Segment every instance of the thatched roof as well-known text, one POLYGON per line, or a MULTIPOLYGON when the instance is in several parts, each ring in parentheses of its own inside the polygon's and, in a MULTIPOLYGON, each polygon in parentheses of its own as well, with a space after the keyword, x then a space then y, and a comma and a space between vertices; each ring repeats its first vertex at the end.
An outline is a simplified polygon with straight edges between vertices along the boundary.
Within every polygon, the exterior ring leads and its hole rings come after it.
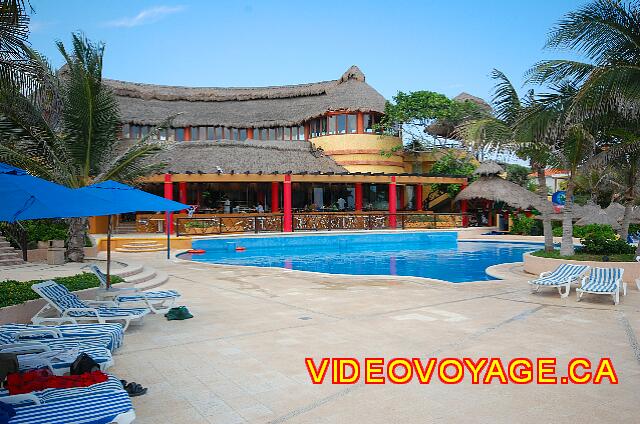
POLYGON ((488 111, 492 110, 491 106, 484 100, 476 96, 474 96, 465 92, 463 92, 453 98, 454 101, 462 102, 469 101, 478 105, 482 109, 488 111))
POLYGON ((523 209, 535 208, 541 212, 548 213, 552 213, 552 204, 542 199, 536 194, 527 190, 519 185, 496 176, 481 176, 463 190, 456 196, 455 201, 478 199, 484 199, 503 202, 513 207, 523 209))
POLYGON ((204 141, 175 143, 172 148, 159 154, 156 160, 169 165, 161 172, 182 173, 254 173, 312 173, 316 172, 325 173, 346 173, 346 169, 339 165, 330 157, 323 154, 321 150, 314 150, 310 142, 298 141, 254 141, 250 140, 242 141, 223 140, 221 141, 204 141))
POLYGON ((597 213, 602 210, 600 206, 590 201, 583 205, 573 204, 573 217, 576 218, 581 218, 581 217, 597 213))
POLYGON ((322 115, 328 111, 346 110, 344 111, 384 112, 385 102, 383 96, 365 82, 365 76, 358 67, 352 66, 339 79, 314 83, 286 86, 229 88, 211 87, 186 87, 144 84, 112 80, 103 80, 117 95, 123 122, 143 125, 157 125, 170 116, 178 115, 172 124, 177 127, 186 126, 219 126, 247 128, 291 126, 297 125, 306 120, 322 115))
POLYGON ((610 225, 616 230, 621 227, 619 223, 615 217, 610 214, 604 209, 600 209, 599 211, 593 211, 583 216, 574 225, 582 225, 597 224, 610 225))
POLYGON ((624 214, 625 208, 622 204, 614 202, 611 202, 607 208, 605 208, 606 213, 612 217, 617 220, 622 220, 624 214))
POLYGON ((481 163, 474 171, 473 174, 476 175, 484 176, 497 175, 503 173, 504 169, 497 162, 493 161, 486 161, 481 163))

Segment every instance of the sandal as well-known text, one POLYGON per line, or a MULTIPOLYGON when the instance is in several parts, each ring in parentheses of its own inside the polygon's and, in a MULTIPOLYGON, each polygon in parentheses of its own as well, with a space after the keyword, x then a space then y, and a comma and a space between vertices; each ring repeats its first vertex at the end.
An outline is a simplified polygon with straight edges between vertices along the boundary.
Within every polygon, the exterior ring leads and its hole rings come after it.
POLYGON ((145 388, 141 385, 137 383, 133 382, 126 384, 125 389, 130 397, 134 397, 139 396, 146 394, 148 388, 145 388))

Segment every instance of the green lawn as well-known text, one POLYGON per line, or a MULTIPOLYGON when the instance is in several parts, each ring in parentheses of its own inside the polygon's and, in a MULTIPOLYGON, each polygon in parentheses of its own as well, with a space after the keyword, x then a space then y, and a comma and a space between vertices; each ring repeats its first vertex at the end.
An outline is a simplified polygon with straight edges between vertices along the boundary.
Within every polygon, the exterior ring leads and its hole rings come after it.
MULTIPOLYGON (((14 280, 6 280, 0 282, 0 307, 4 307, 23 303, 27 301, 40 298, 38 294, 31 289, 31 285, 44 281, 46 280, 34 280, 22 282, 14 280)), ((87 273, 83 273, 67 277, 56 277, 55 281, 61 284, 71 291, 76 291, 100 286, 99 285, 99 279, 93 274, 87 273)), ((112 276, 111 281, 115 284, 123 281, 121 277, 112 276)))
MULTIPOLYGON (((552 252, 546 252, 543 250, 540 250, 532 253, 533 257, 534 256, 546 258, 563 259, 581 261, 603 261, 603 255, 598 255, 582 253, 577 253, 571 256, 560 256, 559 250, 555 250, 552 252)), ((635 262, 635 254, 618 254, 614 255, 608 255, 608 262, 635 262)))

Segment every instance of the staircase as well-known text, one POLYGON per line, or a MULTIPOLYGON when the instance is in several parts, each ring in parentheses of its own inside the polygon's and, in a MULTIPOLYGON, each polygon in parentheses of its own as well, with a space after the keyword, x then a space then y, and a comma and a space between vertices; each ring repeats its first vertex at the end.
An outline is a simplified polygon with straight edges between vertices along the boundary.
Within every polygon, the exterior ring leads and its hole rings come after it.
POLYGON ((150 289, 161 285, 167 282, 169 278, 168 274, 164 272, 156 270, 150 267, 136 264, 128 264, 128 266, 118 269, 112 271, 111 274, 123 278, 127 284, 132 285, 142 290, 150 289))
POLYGON ((0 236, 0 266, 4 266, 19 265, 25 263, 22 256, 22 252, 10 246, 10 244, 4 237, 0 236))
POLYGON ((126 222, 118 222, 117 226, 113 232, 115 234, 127 234, 136 233, 136 222, 132 222, 128 221, 126 222))
POLYGON ((119 247, 114 250, 120 252, 131 253, 150 252, 161 251, 166 250, 166 245, 162 244, 155 241, 132 241, 119 247))

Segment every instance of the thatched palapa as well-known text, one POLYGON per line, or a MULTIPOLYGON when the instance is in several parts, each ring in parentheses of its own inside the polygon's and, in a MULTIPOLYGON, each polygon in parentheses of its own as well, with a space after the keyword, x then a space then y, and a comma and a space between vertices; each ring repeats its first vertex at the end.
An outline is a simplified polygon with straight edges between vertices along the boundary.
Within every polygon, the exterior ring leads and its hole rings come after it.
POLYGON ((365 82, 365 76, 359 68, 352 66, 338 80, 296 85, 245 88, 187 87, 156 85, 109 80, 104 81, 115 93, 118 99, 123 122, 141 125, 158 125, 168 117, 178 115, 172 124, 177 127, 192 126, 221 126, 239 128, 257 128, 295 126, 305 121, 322 115, 329 111, 373 112, 384 113, 385 101, 384 97, 365 82))
POLYGON ((538 195, 526 189, 519 185, 496 176, 503 171, 502 167, 495 162, 484 162, 476 169, 474 173, 481 176, 463 190, 456 196, 455 201, 478 199, 484 199, 503 202, 515 208, 524 209, 534 208, 542 212, 551 213, 552 209, 551 203, 547 201, 543 201, 538 195))
POLYGON ((238 141, 225 140, 221 141, 207 141, 175 143, 173 148, 158 155, 158 161, 169 165, 162 172, 179 173, 250 173, 254 174, 261 173, 347 173, 346 169, 336 163, 332 158, 313 148, 311 143, 302 141, 238 141))
POLYGON ((578 220, 574 225, 586 225, 593 224, 610 225, 613 229, 617 230, 621 228, 620 224, 617 220, 612 214, 608 213, 606 209, 601 209, 597 211, 592 211, 588 213, 578 220))

